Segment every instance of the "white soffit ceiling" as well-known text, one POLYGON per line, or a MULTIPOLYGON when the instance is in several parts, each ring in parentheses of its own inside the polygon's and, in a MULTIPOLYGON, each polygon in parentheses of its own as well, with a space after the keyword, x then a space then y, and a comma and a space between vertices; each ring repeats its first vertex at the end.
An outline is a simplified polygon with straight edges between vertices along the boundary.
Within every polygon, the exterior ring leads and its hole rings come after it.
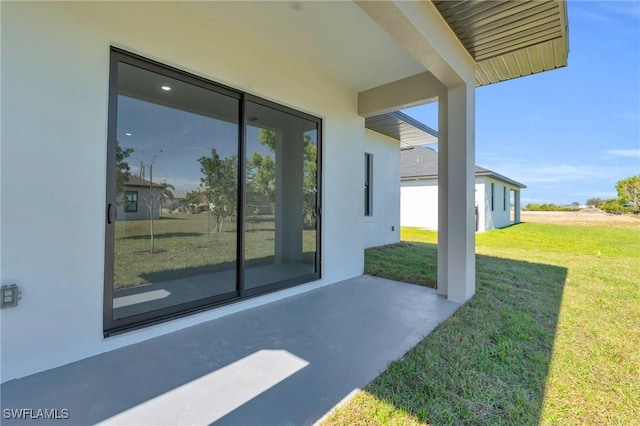
POLYGON ((358 92, 424 72, 425 68, 403 48, 359 7, 351 1, 328 2, 324 1, 264 1, 230 2, 193 2, 195 6, 249 37, 274 49, 291 55, 313 67, 323 70, 358 92))

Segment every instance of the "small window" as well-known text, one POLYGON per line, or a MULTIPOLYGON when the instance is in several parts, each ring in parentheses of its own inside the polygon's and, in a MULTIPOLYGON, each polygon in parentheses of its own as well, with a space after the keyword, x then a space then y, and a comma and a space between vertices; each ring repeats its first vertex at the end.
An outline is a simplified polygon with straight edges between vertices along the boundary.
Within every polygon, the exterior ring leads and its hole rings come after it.
POLYGON ((138 191, 125 191, 124 196, 124 211, 128 213, 131 212, 137 212, 138 208, 138 191))
POLYGON ((495 185, 492 181, 491 186, 491 210, 493 211, 496 209, 494 208, 495 202, 494 204, 495 198, 495 185))
POLYGON ((507 189, 505 185, 503 188, 503 210, 506 211, 507 209, 507 189))
POLYGON ((369 153, 365 153, 365 169, 364 192, 364 216, 372 216, 372 179, 373 159, 373 155, 369 153))

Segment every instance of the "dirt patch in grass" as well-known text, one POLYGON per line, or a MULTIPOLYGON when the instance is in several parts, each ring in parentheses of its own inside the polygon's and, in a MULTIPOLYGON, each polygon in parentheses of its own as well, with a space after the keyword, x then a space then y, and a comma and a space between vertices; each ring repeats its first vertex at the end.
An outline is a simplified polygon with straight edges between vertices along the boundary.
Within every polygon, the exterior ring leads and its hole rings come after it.
POLYGON ((604 213, 598 214, 583 212, 544 212, 522 211, 521 216, 521 220, 525 222, 555 224, 564 225, 593 226, 608 226, 619 227, 640 228, 640 216, 628 215, 616 215, 604 213))

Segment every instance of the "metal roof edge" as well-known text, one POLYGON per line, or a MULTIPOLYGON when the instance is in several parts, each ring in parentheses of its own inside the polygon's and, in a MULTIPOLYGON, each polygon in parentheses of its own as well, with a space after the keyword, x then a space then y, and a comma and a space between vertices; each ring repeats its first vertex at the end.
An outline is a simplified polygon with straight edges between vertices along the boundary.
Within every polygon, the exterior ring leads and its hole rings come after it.
POLYGON ((394 112, 385 114, 394 117, 410 125, 431 135, 437 138, 438 136, 438 131, 430 127, 408 115, 400 111, 396 111, 394 112))
MULTIPOLYGON (((558 0, 559 4, 560 12, 560 18, 562 22, 563 36, 565 43, 567 57, 570 52, 569 33, 568 13, 567 6, 567 0, 558 0)), ((567 60, 568 63, 568 57, 567 60)))
MULTIPOLYGON (((526 185, 489 170, 485 171, 475 172, 475 177, 490 177, 503 182, 522 189, 526 189, 528 187, 526 185)), ((427 180, 437 179, 439 177, 436 175, 412 175, 410 176, 401 176, 401 181, 427 180)))
POLYGON ((518 187, 522 189, 527 188, 527 186, 521 183, 506 177, 500 174, 487 169, 487 171, 482 171, 474 173, 477 176, 483 176, 490 177, 495 179, 518 187))

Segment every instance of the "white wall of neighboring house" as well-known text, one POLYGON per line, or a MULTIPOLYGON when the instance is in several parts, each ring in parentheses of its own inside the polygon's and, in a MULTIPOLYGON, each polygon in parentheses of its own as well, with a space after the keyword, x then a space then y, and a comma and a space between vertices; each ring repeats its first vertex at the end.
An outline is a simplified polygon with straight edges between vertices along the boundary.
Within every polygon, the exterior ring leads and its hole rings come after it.
MULTIPOLYGON (((511 225, 510 195, 512 190, 518 189, 517 187, 509 185, 501 181, 484 176, 475 179, 483 186, 484 196, 484 204, 485 224, 484 228, 479 229, 487 230, 501 228, 511 225), (494 183, 494 209, 491 208, 491 183, 494 183), (504 195, 504 188, 506 188, 506 202, 504 195)), ((477 200, 481 199, 477 191, 477 200)))
MULTIPOLYGON (((129 221, 138 220, 148 220, 150 216, 150 207, 151 203, 149 203, 150 197, 148 188, 140 187, 125 186, 123 192, 132 191, 137 192, 138 201, 137 204, 137 211, 133 212, 126 212, 124 202, 119 203, 116 208, 117 212, 117 220, 125 220, 129 221)), ((158 219, 160 215, 160 205, 158 201, 158 195, 156 194, 153 198, 153 220, 158 219)))
POLYGON ((401 182, 401 204, 400 209, 402 226, 423 228, 435 230, 438 228, 438 188, 436 179, 422 179, 420 180, 409 180, 401 182))
MULTIPOLYGON (((17 283, 23 291, 19 306, 1 311, 2 343, 1 382, 58 366, 253 306, 361 274, 363 270, 364 223, 362 194, 363 156, 365 149, 364 119, 357 115, 357 93, 316 68, 304 65, 284 50, 273 50, 194 8, 180 7, 181 1, 154 4, 152 17, 143 2, 86 2, 50 3, 12 2, 2 4, 2 103, 3 107, 2 146, 2 284, 17 283), (102 319, 105 247, 107 128, 109 73, 109 49, 112 45, 323 118, 323 175, 322 280, 104 339, 102 319), (36 191, 47 209, 24 209, 32 203, 36 191)), ((379 163, 391 163, 391 142, 371 139, 379 163)), ((380 200, 376 202, 381 226, 399 225, 380 200)), ((397 237, 389 230, 389 241, 397 237)))
POLYGON ((364 247, 367 248, 400 242, 400 216, 399 212, 400 198, 400 150, 399 141, 369 130, 365 128, 365 152, 373 155, 373 179, 372 186, 373 196, 371 216, 364 216, 364 247))
MULTIPOLYGON (((424 228, 434 230, 438 230, 438 192, 437 179, 421 179, 417 180, 406 180, 401 182, 401 226, 424 228)), ((520 189, 500 181, 484 176, 477 176, 475 187, 475 198, 478 209, 478 233, 491 229, 502 228, 511 224, 510 209, 510 191, 520 189), (491 209, 491 182, 495 184, 494 209, 491 209), (506 211, 503 207, 503 190, 506 186, 506 211)))
POLYGON ((475 191, 475 207, 477 207, 477 232, 482 232, 486 230, 487 218, 486 203, 484 202, 485 198, 485 194, 486 188, 485 184, 478 178, 476 178, 475 191))

